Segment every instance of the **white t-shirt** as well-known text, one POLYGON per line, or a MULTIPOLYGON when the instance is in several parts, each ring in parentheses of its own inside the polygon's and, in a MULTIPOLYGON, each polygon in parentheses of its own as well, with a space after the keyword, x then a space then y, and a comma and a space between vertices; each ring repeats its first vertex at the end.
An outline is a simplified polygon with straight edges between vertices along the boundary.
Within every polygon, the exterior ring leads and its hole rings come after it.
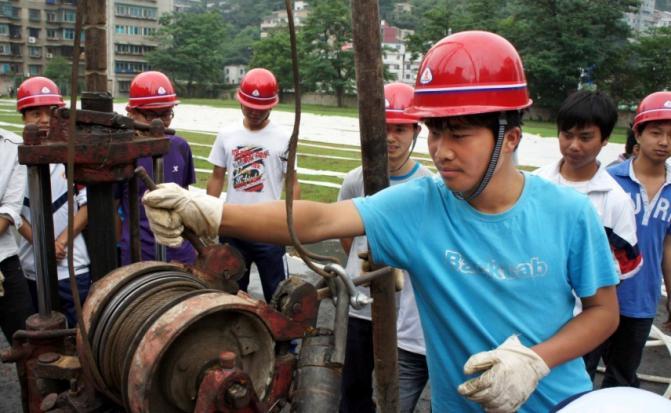
MULTIPOLYGON (((18 163, 18 147, 22 142, 22 138, 13 133, 0 128, 0 213, 6 216, 13 223, 16 228, 20 227, 22 222, 20 216, 21 207, 23 199, 23 193, 26 183, 27 174, 26 167, 18 163)), ((9 226, 6 231, 0 234, 0 262, 8 258, 17 254, 17 246, 12 229, 9 226)))
POLYGON ((229 125, 222 128, 218 133, 208 159, 213 165, 227 169, 227 189, 226 202, 233 204, 250 204, 281 199, 287 165, 288 147, 291 134, 283 128, 271 121, 263 129, 256 131, 250 131, 241 122, 229 125))
MULTIPOLYGON (((407 272, 403 271, 405 284, 398 297, 397 331, 398 347, 404 350, 418 354, 426 355, 424 338, 411 281, 407 272)), ((357 167, 347 174, 344 180, 338 196, 339 201, 364 196, 363 176, 362 167, 357 167)), ((365 236, 360 236, 353 239, 346 267, 347 273, 352 277, 357 277, 360 272, 360 260, 357 254, 368 250, 367 240, 365 236)), ((390 186, 396 185, 425 176, 430 176, 433 172, 417 162, 412 171, 405 176, 390 177, 390 186)), ((351 308, 349 316, 371 321, 371 310, 369 305, 359 310, 351 308)), ((367 295, 371 295, 369 289, 358 286, 360 290, 367 295)), ((402 215, 397 219, 403 219, 402 215)))
MULTIPOLYGON (((50 164, 51 191, 54 231, 54 237, 58 237, 67 227, 68 217, 67 208, 67 181, 64 164, 50 164)), ((75 238, 73 243, 74 253, 73 257, 75 274, 88 273, 90 261, 86 245, 83 237, 80 233, 75 238)), ((19 251, 19 257, 26 277, 32 280, 36 280, 36 272, 33 246, 21 237, 19 251)), ((87 203, 86 187, 81 187, 75 194, 75 213, 87 203)), ((58 280, 69 279, 69 272, 66 258, 57 262, 58 280)), ((26 221, 31 222, 29 193, 27 185, 21 214, 25 217, 26 221)))

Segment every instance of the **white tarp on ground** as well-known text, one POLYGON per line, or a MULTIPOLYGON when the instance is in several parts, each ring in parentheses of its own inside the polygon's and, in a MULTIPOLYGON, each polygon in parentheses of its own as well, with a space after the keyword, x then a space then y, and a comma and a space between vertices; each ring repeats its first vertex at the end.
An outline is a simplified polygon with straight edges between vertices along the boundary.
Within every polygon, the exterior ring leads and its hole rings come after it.
MULTIPOLYGON (((329 143, 353 145, 359 145, 359 127, 357 118, 338 116, 325 116, 302 112, 301 117, 300 137, 308 140, 329 143)), ((176 130, 180 129, 207 132, 216 132, 223 124, 231 122, 240 122, 242 113, 237 109, 217 108, 184 104, 176 107, 175 111, 176 115, 172 125, 176 130)), ((518 150, 519 162, 522 165, 541 166, 558 160, 560 156, 556 139, 541 138, 535 135, 525 134, 518 150)), ((606 164, 617 158, 618 153, 623 152, 623 144, 610 143, 602 150, 599 159, 606 164)), ((294 114, 290 112, 274 111, 271 118, 291 130, 293 126, 294 114)), ((426 130, 424 127, 416 146, 416 152, 427 154, 428 150, 426 142, 426 130)), ((118 103, 114 109, 120 113, 124 113, 124 105, 118 103)))

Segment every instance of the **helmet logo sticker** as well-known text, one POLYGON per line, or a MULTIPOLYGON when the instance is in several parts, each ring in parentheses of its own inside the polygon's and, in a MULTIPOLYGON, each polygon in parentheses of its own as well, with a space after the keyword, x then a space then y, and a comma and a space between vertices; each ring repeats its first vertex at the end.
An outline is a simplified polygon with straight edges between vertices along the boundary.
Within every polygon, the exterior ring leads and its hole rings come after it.
POLYGON ((260 93, 258 89, 255 89, 251 94, 253 95, 251 96, 258 97, 260 96, 260 93))
POLYGON ((51 93, 50 89, 47 87, 45 86, 41 89, 41 93, 46 94, 47 94, 51 93))
POLYGON ((165 95, 166 93, 166 91, 164 87, 162 86, 160 86, 157 91, 158 94, 161 95, 165 95))
POLYGON ((391 105, 388 99, 385 98, 385 108, 389 108, 391 105))
POLYGON ((668 100, 662 105, 666 108, 671 108, 671 101, 669 100, 668 100))
POLYGON ((427 67, 423 72, 420 78, 420 83, 422 84, 426 84, 430 83, 433 79, 432 73, 430 69, 430 68, 427 67))

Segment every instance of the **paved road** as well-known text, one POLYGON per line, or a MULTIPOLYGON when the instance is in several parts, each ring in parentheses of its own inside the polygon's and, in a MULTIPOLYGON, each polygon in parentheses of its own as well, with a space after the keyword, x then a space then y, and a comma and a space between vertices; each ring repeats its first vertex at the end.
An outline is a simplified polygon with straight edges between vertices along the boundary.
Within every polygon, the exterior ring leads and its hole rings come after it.
MULTIPOLYGON (((16 373, 13 365, 0 364, 0 412, 5 413, 21 412, 20 395, 20 389, 16 380, 16 373)), ((640 372, 647 374, 662 376, 668 376, 671 371, 671 357, 666 349, 658 346, 646 349, 640 372)), ((333 320, 333 307, 328 300, 324 300, 320 309, 318 325, 331 328, 333 320)), ((342 255, 339 244, 333 240, 309 247, 316 252, 326 255, 342 255)), ((305 270, 302 266, 291 260, 291 268, 309 281, 316 282, 318 276, 305 270)), ((426 413, 430 411, 429 392, 427 388, 416 409, 416 413, 426 413)), ((642 387, 662 395, 668 385, 665 385, 647 382, 643 382, 642 387)), ((259 298, 263 298, 257 276, 252 276, 250 291, 259 298)), ((666 310, 660 305, 660 315, 656 321, 656 325, 660 325, 662 320, 666 315, 666 310)), ((7 346, 4 336, 0 335, 0 349, 7 346)), ((597 382, 601 379, 597 377, 597 382)))

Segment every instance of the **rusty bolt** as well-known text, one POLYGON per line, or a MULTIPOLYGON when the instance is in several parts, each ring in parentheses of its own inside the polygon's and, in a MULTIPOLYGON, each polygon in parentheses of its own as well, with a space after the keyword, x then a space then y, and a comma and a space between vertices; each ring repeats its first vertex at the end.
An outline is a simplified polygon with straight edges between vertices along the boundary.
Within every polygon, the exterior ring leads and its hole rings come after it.
POLYGON ((58 398, 58 394, 56 393, 50 393, 43 399, 40 405, 40 410, 44 412, 51 410, 56 406, 56 403, 58 398))
POLYGON ((294 303, 292 307, 292 312, 293 314, 297 314, 301 312, 302 311, 302 307, 301 303, 294 303))
POLYGON ((219 359, 221 367, 225 369, 232 369, 235 367, 236 363, 237 355, 233 352, 227 351, 225 351, 220 353, 219 359))
POLYGON ((40 354, 38 357, 38 361, 41 363, 49 364, 58 361, 61 357, 59 354, 51 352, 47 352, 47 353, 40 354))
POLYGON ((230 405, 236 409, 240 409, 245 407, 249 404, 250 400, 250 395, 247 387, 242 384, 238 383, 233 383, 226 391, 226 400, 230 405))

